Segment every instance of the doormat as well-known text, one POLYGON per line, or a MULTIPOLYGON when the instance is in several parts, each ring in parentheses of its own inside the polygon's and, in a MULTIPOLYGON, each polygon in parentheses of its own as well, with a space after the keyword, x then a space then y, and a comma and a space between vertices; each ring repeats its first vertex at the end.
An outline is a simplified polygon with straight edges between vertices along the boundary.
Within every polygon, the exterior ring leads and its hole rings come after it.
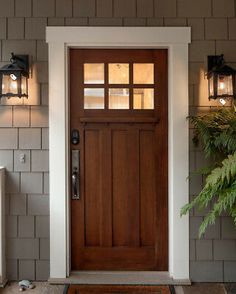
POLYGON ((148 293, 155 294, 175 294, 175 291, 173 286, 156 286, 132 285, 66 285, 63 294, 92 294, 96 293, 103 294, 111 294, 116 293, 116 294, 120 293, 125 294, 150 294, 148 293))

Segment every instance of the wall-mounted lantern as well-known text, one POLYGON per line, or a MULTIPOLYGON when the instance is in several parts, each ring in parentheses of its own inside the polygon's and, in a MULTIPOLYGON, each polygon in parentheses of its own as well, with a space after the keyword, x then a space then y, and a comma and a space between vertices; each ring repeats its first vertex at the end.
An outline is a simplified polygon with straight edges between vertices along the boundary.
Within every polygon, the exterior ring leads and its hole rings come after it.
POLYGON ((27 55, 14 55, 14 53, 13 52, 10 61, 11 63, 3 66, 0 70, 0 99, 4 97, 10 98, 13 97, 17 97, 21 98, 24 97, 28 98, 28 89, 29 67, 29 56, 27 55))
POLYGON ((236 70, 225 64, 223 53, 222 55, 214 56, 208 56, 208 70, 207 74, 208 82, 208 86, 209 100, 212 99, 220 99, 220 101, 223 105, 226 103, 225 99, 235 99, 236 97, 236 83, 235 79, 236 75, 236 70))

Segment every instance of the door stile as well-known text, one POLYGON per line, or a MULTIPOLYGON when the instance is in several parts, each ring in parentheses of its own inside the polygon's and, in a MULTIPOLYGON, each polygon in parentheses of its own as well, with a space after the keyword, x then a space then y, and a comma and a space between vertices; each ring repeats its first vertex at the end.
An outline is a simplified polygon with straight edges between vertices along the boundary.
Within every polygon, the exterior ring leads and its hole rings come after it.
POLYGON ((168 266, 168 198, 164 195, 168 195, 168 127, 168 87, 167 83, 168 79, 167 74, 167 56, 166 52, 159 50, 161 51, 157 51, 159 63, 157 73, 155 76, 155 83, 160 86, 158 88, 160 100, 160 105, 159 109, 160 121, 155 130, 156 134, 155 139, 156 137, 159 142, 156 143, 157 149, 155 154, 156 158, 156 164, 157 176, 156 185, 158 185, 157 190, 157 200, 156 211, 157 215, 156 220, 156 251, 162 254, 156 254, 156 264, 160 264, 159 265, 160 270, 165 270, 168 266))
MULTIPOLYGON (((71 230, 77 230, 79 229, 82 233, 78 235, 78 237, 73 239, 73 242, 71 242, 71 250, 75 256, 77 258, 72 258, 71 260, 71 264, 72 268, 78 266, 77 260, 78 262, 81 258, 79 255, 79 250, 78 252, 77 248, 84 247, 85 243, 85 217, 84 210, 83 208, 85 204, 84 197, 81 197, 79 201, 74 201, 72 206, 71 204, 71 219, 77 221, 71 221, 71 230)), ((85 195, 85 188, 83 174, 84 176, 84 151, 83 153, 85 141, 84 140, 84 130, 80 128, 79 130, 80 138, 80 147, 75 149, 74 147, 70 148, 73 150, 77 150, 76 149, 80 151, 80 165, 79 169, 80 179, 80 191, 81 195, 85 195)))

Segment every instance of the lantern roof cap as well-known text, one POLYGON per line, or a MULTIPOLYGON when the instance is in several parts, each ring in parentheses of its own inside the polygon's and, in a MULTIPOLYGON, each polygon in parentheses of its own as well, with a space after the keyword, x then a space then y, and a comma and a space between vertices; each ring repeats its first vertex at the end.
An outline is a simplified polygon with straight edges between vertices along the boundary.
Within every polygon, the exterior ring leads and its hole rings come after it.
POLYGON ((12 64, 7 64, 0 68, 0 71, 21 71, 25 70, 23 68, 19 67, 17 63, 10 63, 12 64))
POLYGON ((27 55, 14 55, 14 53, 11 53, 11 56, 10 63, 5 65, 4 66, 0 68, 0 72, 5 73, 18 72, 24 75, 24 76, 28 76, 28 70, 29 66, 28 57, 27 55))
POLYGON ((208 69, 207 76, 210 77, 215 74, 218 75, 234 75, 236 74, 236 70, 226 64, 225 63, 224 56, 222 53, 221 55, 209 56, 208 57, 208 69))
POLYGON ((229 66, 224 63, 223 64, 214 66, 210 72, 220 74, 235 74, 236 72, 236 70, 233 68, 229 66))

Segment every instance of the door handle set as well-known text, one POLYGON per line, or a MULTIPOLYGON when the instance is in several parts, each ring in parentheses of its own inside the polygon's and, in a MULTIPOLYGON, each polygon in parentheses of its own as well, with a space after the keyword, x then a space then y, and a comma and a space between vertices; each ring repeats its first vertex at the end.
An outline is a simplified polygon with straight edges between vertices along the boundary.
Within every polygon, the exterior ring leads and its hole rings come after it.
POLYGON ((80 177, 79 173, 80 167, 80 151, 78 150, 72 150, 72 154, 71 158, 72 162, 71 179, 71 189, 72 199, 75 200, 80 200, 80 177))
POLYGON ((79 197, 79 192, 78 188, 79 188, 78 182, 79 184, 79 179, 77 169, 74 169, 74 172, 72 174, 72 199, 78 199, 79 201, 80 195, 79 197))

